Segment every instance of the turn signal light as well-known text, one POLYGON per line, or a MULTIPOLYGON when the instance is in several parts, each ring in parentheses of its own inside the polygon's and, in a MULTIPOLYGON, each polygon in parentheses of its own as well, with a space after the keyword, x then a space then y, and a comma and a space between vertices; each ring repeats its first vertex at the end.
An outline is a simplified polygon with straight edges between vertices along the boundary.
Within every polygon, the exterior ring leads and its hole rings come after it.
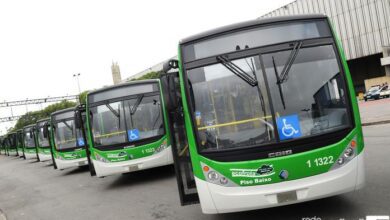
POLYGON ((207 166, 204 166, 203 169, 204 172, 207 172, 211 169, 207 166))
POLYGON ((350 146, 352 147, 356 147, 356 142, 357 141, 353 140, 350 142, 350 146))

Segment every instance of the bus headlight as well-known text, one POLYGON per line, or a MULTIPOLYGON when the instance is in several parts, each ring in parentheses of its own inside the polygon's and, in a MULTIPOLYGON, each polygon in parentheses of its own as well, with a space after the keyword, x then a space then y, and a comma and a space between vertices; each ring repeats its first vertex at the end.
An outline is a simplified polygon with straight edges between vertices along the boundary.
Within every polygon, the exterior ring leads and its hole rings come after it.
POLYGON ((97 161, 98 159, 98 161, 106 163, 109 162, 108 160, 101 156, 97 153, 95 151, 95 157, 97 161))
POLYGON ((339 159, 338 157, 337 164, 342 165, 343 164, 345 160, 344 161, 344 157, 340 157, 339 159))
POLYGON ((357 147, 356 137, 354 137, 350 142, 348 145, 337 160, 336 163, 334 163, 330 170, 333 170, 345 165, 346 164, 354 158, 356 157, 356 145, 357 147))
POLYGON ((214 171, 209 171, 207 177, 208 175, 209 180, 214 181, 218 180, 218 176, 219 177, 217 173, 214 171))
POLYGON ((201 162, 202 170, 203 172, 207 182, 223 186, 227 186, 231 187, 233 186, 237 186, 237 184, 236 184, 209 166, 202 163, 201 162))
POLYGON ((155 154, 161 152, 168 147, 167 144, 167 140, 164 140, 162 144, 158 147, 156 148, 154 152, 155 154))

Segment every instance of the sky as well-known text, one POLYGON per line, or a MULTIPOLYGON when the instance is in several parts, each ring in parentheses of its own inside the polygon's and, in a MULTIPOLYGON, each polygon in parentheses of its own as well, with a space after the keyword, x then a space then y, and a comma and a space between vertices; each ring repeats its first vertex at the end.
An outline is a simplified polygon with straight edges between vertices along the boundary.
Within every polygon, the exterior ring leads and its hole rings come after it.
MULTIPOLYGON (((79 78, 81 90, 89 90, 112 84, 111 67, 112 62, 118 62, 121 71, 122 79, 128 77, 176 55, 179 40, 197 33, 221 26, 257 18, 266 13, 292 2, 292 0, 245 0, 239 1, 217 0, 172 0, 156 1, 148 0, 136 1, 112 0, 108 1, 96 0, 22 0, 1 0, 0 5, 0 102, 7 101, 78 94, 77 82, 73 74, 81 73, 79 78)), ((47 106, 43 104, 17 107, 12 108, 13 115, 21 115, 27 111, 38 110, 47 106)), ((0 134, 4 134, 7 128, 12 127, 14 123, 0 123, 0 134)), ((0 117, 6 117, 11 115, 11 108, 0 108, 0 117)))

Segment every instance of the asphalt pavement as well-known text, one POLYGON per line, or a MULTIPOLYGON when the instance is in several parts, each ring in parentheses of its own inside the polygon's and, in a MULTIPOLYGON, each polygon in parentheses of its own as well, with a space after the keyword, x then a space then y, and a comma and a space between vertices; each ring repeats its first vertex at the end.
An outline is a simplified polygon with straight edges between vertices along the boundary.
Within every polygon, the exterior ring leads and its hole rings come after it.
POLYGON ((385 124, 364 127, 366 164, 366 176, 367 184, 362 190, 328 198, 309 202, 274 208, 230 214, 203 215, 199 205, 180 206, 173 166, 169 166, 122 175, 101 178, 91 177, 86 168, 78 168, 60 171, 55 169, 48 163, 28 161, 14 157, 7 157, 0 154, 0 209, 6 215, 7 219, 95 219, 155 219, 162 220, 181 219, 185 220, 198 219, 228 220, 267 219, 346 219, 365 219, 367 215, 390 215, 390 124, 385 124))

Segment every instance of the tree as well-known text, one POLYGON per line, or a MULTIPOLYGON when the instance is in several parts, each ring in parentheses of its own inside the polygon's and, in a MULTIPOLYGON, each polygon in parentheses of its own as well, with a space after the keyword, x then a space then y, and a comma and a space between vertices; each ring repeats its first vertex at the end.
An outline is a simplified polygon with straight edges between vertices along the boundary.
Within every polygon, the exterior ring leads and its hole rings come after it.
POLYGON ((86 98, 89 91, 87 90, 85 91, 84 91, 81 93, 79 95, 80 104, 86 104, 86 98))
POLYGON ((147 73, 144 75, 138 78, 130 80, 131 81, 141 80, 152 79, 159 79, 161 75, 161 71, 155 72, 157 71, 152 71, 148 73, 147 73))
POLYGON ((43 109, 44 110, 28 112, 20 118, 19 118, 17 122, 12 130, 15 131, 21 129, 26 126, 32 124, 36 123, 39 120, 50 117, 51 113, 64 109, 77 106, 76 105, 76 103, 71 101, 64 100, 64 101, 50 105, 43 109))

